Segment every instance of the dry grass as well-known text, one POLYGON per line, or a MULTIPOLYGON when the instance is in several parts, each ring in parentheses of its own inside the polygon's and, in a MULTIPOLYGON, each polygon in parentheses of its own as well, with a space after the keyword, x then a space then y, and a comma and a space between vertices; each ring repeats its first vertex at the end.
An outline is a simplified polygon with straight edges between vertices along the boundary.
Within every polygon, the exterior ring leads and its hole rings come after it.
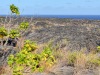
POLYGON ((0 75, 4 74, 5 73, 5 69, 2 65, 0 68, 0 75))
POLYGON ((86 54, 84 49, 80 51, 73 51, 75 52, 60 50, 54 51, 54 53, 53 53, 56 58, 57 62, 57 64, 51 69, 53 70, 56 66, 56 68, 63 65, 64 67, 64 65, 73 66, 75 68, 74 73, 74 75, 82 75, 80 74, 82 70, 83 71, 89 69, 93 69, 91 70, 96 69, 98 69, 99 72, 100 68, 100 59, 97 54, 99 54, 95 52, 91 52, 87 54, 86 54))
MULTIPOLYGON (((66 64, 70 66, 73 66, 75 69, 74 74, 76 75, 80 75, 81 71, 83 70, 90 69, 94 69, 98 67, 100 67, 100 59, 97 55, 96 53, 91 52, 88 54, 87 54, 83 51, 77 51, 73 52, 69 51, 67 52, 63 50, 55 50, 54 49, 53 54, 54 55, 56 59, 56 64, 52 66, 54 67, 47 67, 47 65, 46 64, 42 64, 46 66, 46 68, 45 72, 53 71, 54 69, 61 66, 66 64)), ((1 69, 0 67, 0 74, 4 73, 6 70, 6 74, 9 75, 7 74, 11 75, 8 73, 12 73, 10 71, 10 68, 8 67, 4 68, 6 67, 2 67, 1 69)), ((42 48, 44 46, 42 45, 41 44, 39 48, 42 48)))
POLYGON ((18 39, 17 43, 17 47, 20 51, 24 46, 24 44, 25 38, 22 37, 18 39))
POLYGON ((85 68, 87 61, 87 59, 86 54, 81 53, 77 53, 76 59, 74 65, 76 67, 80 69, 81 68, 85 68))
POLYGON ((12 71, 10 67, 8 66, 1 66, 0 69, 0 75, 12 75, 12 71))

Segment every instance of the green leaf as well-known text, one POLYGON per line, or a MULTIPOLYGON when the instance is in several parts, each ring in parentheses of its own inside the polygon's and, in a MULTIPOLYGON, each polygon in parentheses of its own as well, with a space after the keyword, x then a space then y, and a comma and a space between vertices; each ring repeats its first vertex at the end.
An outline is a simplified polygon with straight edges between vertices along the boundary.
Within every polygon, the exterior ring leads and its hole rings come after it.
POLYGON ((0 27, 0 35, 3 36, 7 36, 8 33, 6 28, 4 27, 0 27))
POLYGON ((17 7, 13 4, 9 6, 11 7, 10 8, 11 12, 16 14, 17 15, 21 14, 20 13, 18 7, 17 7))
POLYGON ((27 29, 29 27, 29 23, 27 22, 24 22, 20 23, 20 24, 19 28, 22 29, 27 29))
POLYGON ((9 36, 12 38, 15 38, 20 36, 19 31, 17 29, 14 29, 10 30, 9 36))

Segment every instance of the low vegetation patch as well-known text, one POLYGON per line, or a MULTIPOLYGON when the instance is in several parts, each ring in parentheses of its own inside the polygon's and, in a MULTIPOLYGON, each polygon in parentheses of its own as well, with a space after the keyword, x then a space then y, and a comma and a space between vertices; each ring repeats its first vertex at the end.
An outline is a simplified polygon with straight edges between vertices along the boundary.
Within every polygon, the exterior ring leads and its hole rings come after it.
POLYGON ((8 65, 12 68, 13 72, 13 75, 23 75, 23 73, 27 73, 28 71, 31 72, 35 72, 33 71, 37 72, 40 71, 38 72, 43 72, 47 67, 51 67, 55 62, 55 57, 53 56, 51 48, 48 46, 44 47, 43 51, 41 53, 37 53, 36 50, 38 48, 36 44, 35 43, 28 40, 26 40, 24 46, 21 51, 20 51, 15 55, 10 55, 8 58, 8 65))
POLYGON ((86 69, 98 67, 100 66, 100 59, 97 55, 97 53, 91 53, 91 52, 88 54, 85 53, 81 51, 70 52, 70 50, 67 55, 67 64, 71 66, 82 68, 86 68, 84 69, 88 68, 86 69))
POLYGON ((97 47, 97 52, 100 52, 100 46, 97 47))

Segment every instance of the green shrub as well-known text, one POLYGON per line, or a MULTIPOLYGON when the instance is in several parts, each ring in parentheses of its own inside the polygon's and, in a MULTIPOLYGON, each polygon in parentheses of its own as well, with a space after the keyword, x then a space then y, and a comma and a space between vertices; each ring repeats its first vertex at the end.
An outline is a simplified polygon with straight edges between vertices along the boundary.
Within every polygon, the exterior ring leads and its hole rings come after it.
POLYGON ((29 40, 26 40, 24 46, 22 50, 20 51, 15 55, 10 55, 8 58, 8 64, 13 70, 13 75, 23 75, 23 74, 26 68, 27 69, 31 69, 32 72, 37 71, 42 72, 45 68, 45 66, 50 66, 54 64, 55 63, 55 59, 53 55, 52 56, 52 51, 49 47, 45 47, 43 51, 40 53, 36 53, 35 50, 37 49, 37 45, 29 40), (47 65, 42 65, 45 64, 47 65))
POLYGON ((10 8, 11 12, 16 14, 17 15, 21 14, 20 13, 18 7, 17 7, 13 4, 9 6, 11 7, 10 8))
POLYGON ((41 57, 42 61, 44 61, 46 66, 50 67, 54 64, 55 60, 55 58, 52 52, 52 49, 48 46, 46 46, 41 54, 42 58, 41 57))
POLYGON ((7 29, 4 27, 0 27, 0 36, 2 39, 5 35, 6 37, 8 33, 7 34, 7 29))
POLYGON ((20 35, 19 31, 16 29, 12 29, 9 34, 9 37, 14 38, 21 36, 20 35))
POLYGON ((20 24, 19 28, 22 29, 27 29, 29 27, 29 23, 27 22, 24 22, 20 23, 20 24))
POLYGON ((97 46, 97 52, 100 52, 100 46, 97 46))

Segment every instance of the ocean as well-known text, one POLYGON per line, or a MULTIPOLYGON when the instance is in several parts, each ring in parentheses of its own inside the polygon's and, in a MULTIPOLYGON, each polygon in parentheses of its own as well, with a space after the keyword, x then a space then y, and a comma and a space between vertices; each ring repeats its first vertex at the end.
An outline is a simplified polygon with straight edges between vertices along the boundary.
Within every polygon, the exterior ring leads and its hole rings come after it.
MULTIPOLYGON (((24 17, 29 18, 33 17, 34 18, 61 18, 74 19, 81 19, 94 20, 100 20, 100 15, 21 15, 18 17, 24 17)), ((4 16, 4 17, 9 15, 0 15, 0 16, 4 16)))

